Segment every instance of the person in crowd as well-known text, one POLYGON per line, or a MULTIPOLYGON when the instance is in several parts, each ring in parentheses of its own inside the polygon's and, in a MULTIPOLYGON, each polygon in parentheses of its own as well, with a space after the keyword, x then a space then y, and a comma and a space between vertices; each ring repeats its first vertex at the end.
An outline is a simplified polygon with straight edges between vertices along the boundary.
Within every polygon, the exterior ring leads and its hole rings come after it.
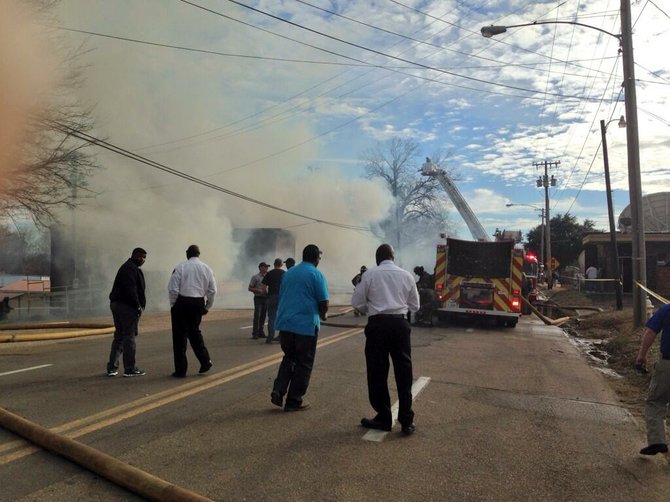
POLYGON ((432 325, 433 312, 437 301, 434 284, 434 276, 424 270, 424 266, 416 266, 413 270, 418 279, 416 283, 420 301, 420 308, 414 317, 415 324, 420 325, 432 325))
POLYGON ((315 244, 309 244, 303 250, 301 263, 287 271, 282 280, 280 290, 278 312, 274 327, 279 330, 281 346, 284 356, 280 364, 270 397, 272 404, 281 407, 287 412, 305 410, 310 406, 304 399, 309 384, 315 357, 318 335, 320 327, 320 320, 326 320, 329 302, 327 282, 324 276, 317 268, 323 254, 315 244))
POLYGON ((644 455, 655 455, 659 453, 667 453, 668 449, 665 422, 670 403, 670 304, 665 304, 646 322, 646 329, 640 347, 636 362, 636 367, 639 371, 646 372, 647 354, 658 333, 662 331, 660 343, 660 358, 655 364, 646 399, 645 414, 648 445, 639 451, 644 455))
POLYGON ((295 259, 291 257, 290 257, 285 260, 286 270, 288 270, 292 268, 295 264, 295 259))
POLYGON ((368 320, 365 330, 366 341, 365 348, 369 401, 376 414, 373 418, 363 418, 360 423, 363 427, 387 431, 392 429, 393 422, 390 397, 388 388, 389 356, 393 362, 394 371, 399 401, 398 419, 401 425, 402 434, 409 435, 415 432, 414 416, 411 389, 413 381, 411 350, 411 329, 407 316, 409 312, 416 312, 419 308, 419 296, 413 275, 394 264, 394 250, 390 244, 381 244, 376 251, 376 267, 368 270, 353 293, 351 303, 353 307, 368 314, 368 320))
POLYGON ((274 325, 276 317, 279 299, 279 294, 282 278, 285 272, 282 268, 283 262, 279 257, 274 260, 274 268, 265 275, 262 280, 262 284, 266 287, 267 295, 266 306, 267 304, 268 332, 266 343, 269 344, 275 340, 275 330, 274 325))
POLYGON ((267 300, 266 289, 263 283, 263 279, 269 269, 269 265, 262 261, 258 266, 259 272, 252 276, 248 287, 248 291, 253 293, 254 297, 254 309, 252 335, 252 339, 265 338, 264 328, 267 312, 267 300))
POLYGON ((184 378, 187 372, 188 364, 186 353, 187 339, 200 364, 199 374, 204 374, 212 368, 212 362, 200 329, 202 317, 207 314, 212 307, 217 290, 215 278, 212 269, 205 263, 200 260, 200 248, 196 245, 190 245, 186 251, 187 260, 178 264, 174 269, 168 284, 168 291, 171 313, 174 363, 175 370, 172 376, 178 378, 184 378))
POLYGON ((0 301, 0 320, 4 320, 7 316, 13 309, 14 308, 10 306, 9 301, 9 297, 4 297, 2 301, 0 301))
MULTIPOLYGON (((359 273, 354 276, 351 281, 354 288, 360 283, 363 274, 367 271, 367 267, 364 265, 360 267, 359 273)), ((353 309, 354 315, 357 317, 361 315, 365 315, 356 309, 353 309)))
POLYGON ((423 288, 432 289, 434 288, 434 280, 432 275, 425 271, 424 266, 416 266, 413 270, 415 274, 418 278, 417 283, 417 287, 419 290, 423 288))
POLYGON ((587 291, 595 291, 596 287, 595 286, 595 282, 590 281, 598 278, 598 269, 594 265, 590 265, 585 272, 585 276, 587 280, 586 287, 587 291))
POLYGON ((138 335, 139 320, 146 306, 145 287, 145 279, 140 267, 146 262, 147 253, 144 249, 138 247, 133 250, 129 259, 118 270, 109 296, 115 329, 114 336, 107 365, 107 376, 112 377, 118 375, 119 357, 123 354, 124 377, 144 376, 146 372, 136 367, 136 343, 135 339, 138 335))

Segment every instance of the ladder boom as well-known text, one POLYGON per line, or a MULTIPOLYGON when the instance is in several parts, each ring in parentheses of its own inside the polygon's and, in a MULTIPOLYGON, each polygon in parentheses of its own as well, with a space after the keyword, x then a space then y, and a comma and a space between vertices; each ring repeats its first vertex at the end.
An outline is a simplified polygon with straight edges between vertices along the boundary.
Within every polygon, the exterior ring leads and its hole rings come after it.
POLYGON ((440 183, 463 218, 471 233, 474 239, 481 241, 491 241, 491 239, 466 201, 452 180, 444 170, 438 168, 427 158, 422 170, 422 175, 435 177, 440 183))

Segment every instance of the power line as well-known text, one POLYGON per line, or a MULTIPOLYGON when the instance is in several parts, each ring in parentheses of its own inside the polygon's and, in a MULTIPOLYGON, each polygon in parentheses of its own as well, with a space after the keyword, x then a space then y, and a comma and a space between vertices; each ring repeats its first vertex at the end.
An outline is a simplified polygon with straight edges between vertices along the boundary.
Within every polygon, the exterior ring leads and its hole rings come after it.
POLYGON ((144 164, 172 175, 197 184, 270 209, 309 220, 313 222, 320 223, 340 228, 361 231, 372 231, 367 227, 347 224, 320 219, 282 208, 250 197, 211 183, 168 166, 139 155, 123 148, 86 133, 77 130, 65 124, 55 121, 50 121, 54 128, 88 143, 110 151, 130 159, 144 164))
MULTIPOLYGON (((234 0, 227 0, 230 2, 274 19, 336 41, 391 59, 403 62, 419 68, 433 71, 454 77, 498 87, 502 87, 527 93, 553 96, 563 98, 581 100, 596 100, 596 98, 545 92, 477 78, 434 67, 395 56, 329 35, 282 18, 234 0)), ((224 14, 187 0, 179 0, 182 2, 205 11, 243 24, 273 35, 319 50, 332 54, 336 54, 342 57, 359 62, 363 62, 361 60, 290 38, 236 19, 224 14)), ((440 82, 443 84, 483 92, 493 92, 482 89, 473 88, 450 83, 440 82)), ((385 69, 383 65, 370 65, 378 68, 385 69)), ((424 78, 416 75, 404 74, 416 78, 424 78)))
MULTIPOLYGON (((328 62, 320 61, 265 57, 249 55, 228 53, 210 50, 153 42, 145 40, 95 32, 64 27, 57 28, 67 31, 102 37, 146 45, 207 54, 228 57, 235 57, 251 59, 256 59, 286 62, 313 64, 335 65, 342 66, 362 66, 374 68, 386 69, 392 71, 396 68, 402 68, 380 65, 376 65, 363 61, 359 64, 349 63, 328 62)), ((140 150, 144 150, 184 141, 198 137, 204 136, 229 127, 263 113, 282 104, 282 103, 267 108, 249 116, 224 126, 170 141, 152 145, 141 148, 140 150)), ((416 78, 441 84, 456 87, 494 94, 513 97, 522 97, 483 89, 473 89, 470 87, 453 84, 436 79, 432 79, 402 72, 398 73, 416 78)), ((441 49, 452 50, 446 47, 402 35, 388 30, 383 30, 388 32, 407 39, 441 48, 441 49)), ((202 141, 209 141, 225 137, 229 137, 234 134, 249 131, 250 126, 222 135, 202 141)), ((516 66, 524 68, 531 68, 538 65, 546 63, 532 63, 518 64, 512 63, 506 66, 516 66)), ((491 61, 496 61, 496 60, 476 55, 469 54, 468 56, 491 61)), ((225 15, 223 16, 249 26, 253 26, 225 15)), ((449 24, 453 24, 430 15, 428 16, 449 24)), ((349 58, 348 57, 331 51, 330 53, 342 57, 349 58)), ((314 88, 313 87, 296 95, 294 98, 314 88)), ((543 99, 539 97, 529 97, 526 99, 543 99)), ((538 91, 524 89, 527 92, 536 92, 538 91)), ((377 29, 384 29, 362 23, 377 29)), ((481 69, 486 67, 480 65, 476 68, 481 69)), ((298 43, 303 43, 293 39, 287 38, 298 43)), ((461 54, 465 54, 458 51, 453 51, 461 54)), ((176 150, 183 147, 175 147, 176 150)), ((269 33, 280 36, 272 32, 269 33)), ((413 63, 411 67, 416 67, 413 63)), ((570 98, 569 95, 564 97, 570 98)), ((255 125, 253 128, 259 127, 255 125)), ((304 3, 308 5, 312 4, 304 3)), ((274 117, 281 115, 279 114, 274 117)))
MULTIPOLYGON (((390 2, 420 14, 428 18, 436 20, 466 32, 477 37, 481 37, 480 31, 474 31, 462 25, 448 21, 416 8, 404 4, 396 0, 389 0, 390 2)), ((573 65, 583 69, 590 69, 574 64, 581 60, 567 61, 558 59, 538 53, 529 49, 512 44, 500 39, 496 38, 495 43, 505 45, 527 53, 538 55, 549 60, 549 65, 553 62, 559 62, 563 64, 573 65)), ((501 67, 513 66, 517 66, 515 62, 503 61, 499 59, 494 59, 501 67)), ((564 1, 551 9, 541 17, 548 15, 552 11, 556 10, 567 2, 564 1)), ((481 56, 470 54, 467 56, 489 60, 481 56)), ((582 19, 590 16, 580 16, 576 18, 569 18, 569 20, 582 19)), ((521 6, 515 11, 509 14, 514 14, 522 10, 524 6, 521 6)))
POLYGON ((306 60, 287 58, 280 58, 264 56, 259 56, 235 53, 231 53, 209 50, 156 42, 134 38, 125 37, 97 32, 85 30, 70 28, 62 26, 56 26, 55 28, 65 31, 129 42, 164 48, 174 49, 189 52, 228 57, 283 62, 323 65, 348 66, 371 66, 363 62, 358 64, 329 61, 306 60))
MULTIPOLYGON (((47 25, 48 27, 60 30, 144 45, 210 55, 226 57, 278 62, 333 66, 362 67, 384 69, 411 69, 416 68, 415 63, 401 66, 395 66, 372 64, 368 62, 346 62, 285 58, 225 52, 158 42, 142 39, 127 37, 105 33, 60 26, 47 25)), ((442 45, 420 40, 361 22, 361 24, 396 35, 405 39, 465 56, 494 63, 490 66, 482 65, 467 66, 463 65, 451 66, 450 69, 485 69, 505 66, 532 69, 539 71, 546 71, 535 67, 552 63, 552 61, 544 61, 520 63, 510 62, 508 63, 474 54, 465 53, 442 45)), ((593 61, 593 59, 577 60, 568 61, 556 60, 562 63, 583 68, 576 63, 593 61)), ((579 72, 567 75, 579 77, 579 72)), ((347 57, 340 54, 334 53, 339 57, 347 57)))
MULTIPOLYGON (((534 65, 527 63, 523 64, 515 63, 505 63, 497 59, 485 57, 478 54, 474 54, 461 51, 425 40, 420 40, 400 33, 367 23, 315 5, 303 0, 294 0, 297 2, 329 14, 366 27, 407 40, 415 42, 422 45, 426 45, 458 54, 470 58, 479 59, 495 63, 497 67, 506 66, 516 66, 524 68, 532 67, 534 65)), ((480 33, 472 31, 434 16, 426 14, 421 11, 408 7, 398 2, 393 2, 397 4, 420 13, 425 16, 459 28, 481 37, 480 33)), ((576 66, 581 68, 581 65, 575 65, 576 61, 566 61, 556 60, 562 63, 576 66)), ((487 68, 481 65, 470 68, 478 69, 487 68)), ((554 60, 552 56, 548 56, 550 62, 554 60)), ((468 67, 457 67, 462 68, 470 69, 468 67)))
POLYGON ((647 0, 648 2, 649 3, 650 3, 655 7, 663 14, 667 17, 670 18, 670 15, 658 6, 655 2, 651 0, 647 0))
MULTIPOLYGON (((591 162, 578 191, 575 195, 571 204, 570 209, 575 204, 578 197, 579 196, 593 165, 596 156, 599 150, 600 146, 599 146, 592 158, 591 162)), ((586 146, 588 140, 588 136, 585 136, 578 156, 572 168, 564 186, 567 187, 569 181, 576 170, 577 164, 581 158, 586 146)), ((594 115, 589 129, 593 128, 597 119, 595 115, 594 115)), ((623 93, 623 88, 620 88, 618 97, 616 101, 620 99, 623 93)), ((614 109, 611 110, 610 119, 614 113, 614 109)), ((560 197, 558 198, 553 205, 556 206, 560 197)), ((614 67, 613 69, 612 76, 614 73, 614 67)))

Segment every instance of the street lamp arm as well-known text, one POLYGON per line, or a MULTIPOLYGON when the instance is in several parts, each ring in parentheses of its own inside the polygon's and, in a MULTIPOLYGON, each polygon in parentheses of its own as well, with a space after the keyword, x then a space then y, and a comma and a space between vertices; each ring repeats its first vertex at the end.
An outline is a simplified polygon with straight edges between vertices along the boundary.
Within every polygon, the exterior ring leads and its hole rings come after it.
MULTIPOLYGON (((626 120, 624 115, 621 115, 619 119, 612 119, 608 121, 605 125, 605 129, 613 122, 617 122, 619 128, 626 128, 627 126, 626 120)), ((605 121, 600 121, 603 122, 605 121)))
POLYGON ((542 211, 545 209, 531 204, 517 203, 506 203, 506 207, 520 206, 524 206, 533 208, 535 210, 542 211))
POLYGON ((529 26, 549 24, 566 24, 580 26, 601 32, 616 38, 621 42, 622 36, 621 34, 615 34, 594 26, 582 23, 571 21, 534 21, 536 22, 505 26, 501 25, 495 25, 485 26, 481 28, 481 34, 486 38, 491 38, 491 37, 505 32, 510 28, 515 28, 529 26))

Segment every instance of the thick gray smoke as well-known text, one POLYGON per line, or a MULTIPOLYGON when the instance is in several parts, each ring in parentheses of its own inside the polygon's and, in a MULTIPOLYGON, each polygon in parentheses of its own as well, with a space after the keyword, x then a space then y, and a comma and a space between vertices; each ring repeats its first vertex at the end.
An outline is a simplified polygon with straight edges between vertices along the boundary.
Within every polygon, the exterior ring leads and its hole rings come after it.
MULTIPOLYGON (((242 75, 235 60, 216 59, 216 71, 212 71, 212 60, 136 46, 131 50, 118 42, 97 38, 86 41, 77 63, 85 68, 82 87, 72 91, 81 103, 92 106, 96 136, 178 170, 236 192, 315 219, 376 229, 392 206, 392 198, 383 184, 352 175, 352 167, 329 163, 330 167, 314 169, 311 164, 325 155, 327 138, 319 138, 317 124, 309 114, 288 114, 278 126, 248 128, 241 133, 201 134, 247 116, 253 108, 265 107, 273 101, 261 99, 264 85, 270 94, 273 71, 260 66, 256 75, 242 75), (251 78, 260 85, 249 91, 245 80, 251 78), (288 150, 287 145, 302 145, 288 150)), ((250 276, 256 272, 259 259, 269 262, 291 251, 272 241, 254 243, 255 253, 245 257, 245 242, 238 237, 253 228, 282 229, 294 236, 292 254, 299 262, 303 246, 315 242, 325 253, 321 264, 333 291, 351 292, 350 281, 361 265, 374 266, 374 251, 382 241, 371 232, 341 228, 269 209, 184 180, 122 156, 96 148, 96 158, 100 167, 88 181, 88 190, 77 190, 78 209, 60 214, 60 236, 68 243, 59 253, 75 255, 77 277, 87 277, 90 285, 107 293, 116 270, 137 245, 149 251, 144 270, 149 282, 148 299, 154 308, 167 308, 166 282, 175 264, 185 259, 185 249, 192 243, 200 245, 203 260, 213 266, 220 288, 218 306, 250 306, 250 296, 245 290, 250 276)), ((63 25, 84 21, 88 27, 104 17, 85 2, 63 3, 60 7, 63 25)), ((26 90, 49 81, 44 75, 26 70, 18 86, 26 90)), ((72 35, 72 46, 82 42, 81 35, 72 35)), ((405 266, 411 269, 414 264, 409 257, 405 266)), ((297 88, 308 84, 296 81, 297 88)))

